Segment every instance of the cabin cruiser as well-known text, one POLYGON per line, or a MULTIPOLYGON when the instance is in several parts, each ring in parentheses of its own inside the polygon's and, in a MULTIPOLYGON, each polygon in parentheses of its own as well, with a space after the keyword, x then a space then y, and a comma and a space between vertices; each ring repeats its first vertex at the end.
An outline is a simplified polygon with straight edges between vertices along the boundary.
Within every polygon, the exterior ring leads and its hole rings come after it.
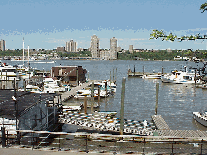
POLYGON ((6 65, 6 63, 1 63, 0 70, 0 80, 4 80, 7 81, 5 80, 9 81, 13 81, 15 78, 18 82, 20 80, 18 76, 18 72, 17 72, 16 68, 10 65, 6 65))
POLYGON ((167 74, 163 76, 162 75, 162 79, 161 77, 163 83, 168 83, 183 84, 191 84, 197 82, 195 83, 199 83, 200 81, 200 79, 196 79, 196 82, 195 80, 195 75, 196 77, 200 77, 201 76, 197 73, 195 73, 195 71, 188 72, 186 67, 185 66, 185 71, 181 71, 173 70, 171 74, 167 74))
POLYGON ((60 92, 64 92, 67 90, 65 89, 69 90, 71 89, 65 88, 67 87, 62 87, 60 83, 60 80, 56 80, 52 78, 45 78, 43 81, 44 85, 43 88, 43 92, 46 93, 51 93, 60 92))
POLYGON ((193 116, 196 121, 203 125, 207 127, 207 111, 203 112, 205 113, 195 112, 193 112, 193 116))

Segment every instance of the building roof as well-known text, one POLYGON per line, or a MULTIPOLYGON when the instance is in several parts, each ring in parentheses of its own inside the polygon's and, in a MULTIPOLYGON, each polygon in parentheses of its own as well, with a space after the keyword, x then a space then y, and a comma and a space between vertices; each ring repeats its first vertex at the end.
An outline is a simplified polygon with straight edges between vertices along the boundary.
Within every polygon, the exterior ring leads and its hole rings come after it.
MULTIPOLYGON (((40 102, 40 97, 41 99, 41 103, 46 103, 46 101, 54 99, 52 94, 41 94, 26 92, 16 92, 16 100, 18 107, 18 112, 19 116, 25 112, 25 110, 32 107, 36 104, 40 102)), ((12 98, 13 95, 14 97, 14 91, 12 90, 0 90, 0 117, 11 118, 9 119, 14 119, 16 115, 15 108, 15 102, 12 98)))

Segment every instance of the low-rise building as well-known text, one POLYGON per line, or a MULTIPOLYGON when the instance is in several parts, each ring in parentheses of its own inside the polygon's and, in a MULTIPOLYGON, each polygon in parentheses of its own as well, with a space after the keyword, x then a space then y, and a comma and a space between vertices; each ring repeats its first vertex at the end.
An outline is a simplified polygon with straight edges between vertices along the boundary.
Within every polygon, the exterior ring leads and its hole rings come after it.
POLYGON ((52 67, 51 72, 51 77, 55 77, 60 80, 61 80, 66 83, 70 84, 74 86, 76 86, 80 83, 82 83, 86 82, 86 79, 85 74, 87 73, 86 69, 83 69, 82 66, 55 66, 57 67, 52 67))

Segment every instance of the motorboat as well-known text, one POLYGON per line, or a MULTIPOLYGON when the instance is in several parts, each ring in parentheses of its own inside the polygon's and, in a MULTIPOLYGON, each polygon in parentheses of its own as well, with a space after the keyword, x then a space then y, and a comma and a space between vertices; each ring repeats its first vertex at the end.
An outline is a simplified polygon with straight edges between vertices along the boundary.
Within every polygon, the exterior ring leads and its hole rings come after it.
POLYGON ((15 78, 18 82, 20 80, 18 76, 18 72, 17 72, 16 68, 10 65, 8 65, 5 63, 1 63, 0 70, 0 80, 11 81, 13 81, 15 78))
MULTIPOLYGON (((60 92, 64 92, 66 91, 65 87, 61 86, 60 80, 56 80, 52 78, 45 78, 43 81, 44 85, 43 88, 43 92, 46 93, 51 93, 60 92)), ((69 89, 67 88, 67 90, 71 90, 69 89)))
POLYGON ((193 112, 193 116, 196 121, 203 125, 207 127, 207 111, 203 112, 205 113, 195 112, 193 112))
MULTIPOLYGON (((43 93, 43 92, 39 87, 34 85, 29 84, 26 86, 26 90, 27 92, 36 93, 43 93)), ((20 89, 17 91, 24 91, 24 88, 20 89)))
POLYGON ((198 78, 195 79, 195 76, 198 77, 200 77, 200 75, 193 70, 190 72, 189 73, 185 67, 185 71, 183 71, 173 70, 171 74, 166 74, 161 78, 163 83, 168 83, 183 84, 192 84, 196 82, 196 83, 200 83, 200 79, 196 79, 198 78))
POLYGON ((161 79, 162 75, 160 74, 148 74, 150 75, 145 74, 141 77, 144 79, 161 79))

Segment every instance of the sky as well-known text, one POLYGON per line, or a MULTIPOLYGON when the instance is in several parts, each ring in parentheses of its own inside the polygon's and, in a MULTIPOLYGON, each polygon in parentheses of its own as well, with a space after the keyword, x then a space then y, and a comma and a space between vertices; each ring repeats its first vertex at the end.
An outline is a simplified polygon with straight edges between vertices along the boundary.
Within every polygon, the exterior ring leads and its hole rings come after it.
POLYGON ((195 34, 206 34, 207 30, 207 11, 201 14, 200 5, 206 2, 205 0, 112 0, 114 1, 108 0, 1 0, 0 3, 1 16, 0 21, 0 39, 6 40, 6 49, 22 49, 23 39, 24 36, 25 48, 29 45, 30 49, 54 49, 60 46, 65 46, 65 42, 72 39, 77 42, 77 48, 89 48, 90 44, 91 36, 95 34, 100 38, 100 48, 110 48, 110 38, 115 37, 118 41, 118 46, 124 49, 128 49, 129 45, 133 45, 135 49, 191 49, 207 49, 207 41, 205 40, 175 42, 163 41, 160 39, 154 40, 149 40, 151 31, 154 29, 163 30, 167 33, 171 32, 179 36, 195 34))

